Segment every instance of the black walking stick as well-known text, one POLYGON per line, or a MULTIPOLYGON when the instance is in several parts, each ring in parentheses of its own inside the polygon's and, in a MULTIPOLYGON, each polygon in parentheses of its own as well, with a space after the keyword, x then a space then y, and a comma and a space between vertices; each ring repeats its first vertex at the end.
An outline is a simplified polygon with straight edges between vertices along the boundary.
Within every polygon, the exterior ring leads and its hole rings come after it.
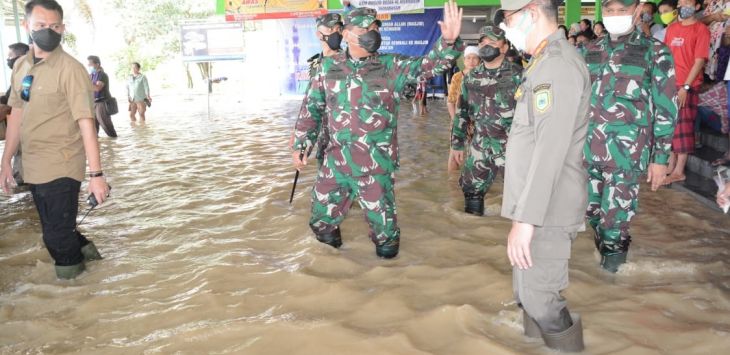
MULTIPOLYGON (((294 195, 300 172, 298 169, 295 174, 289 203, 291 204, 293 200, 294 195)), ((300 161, 304 158, 305 154, 305 148, 301 148, 299 158, 300 161)), ((306 156, 309 157, 310 153, 311 155, 312 149, 314 147, 310 147, 310 149, 306 152, 306 156)))

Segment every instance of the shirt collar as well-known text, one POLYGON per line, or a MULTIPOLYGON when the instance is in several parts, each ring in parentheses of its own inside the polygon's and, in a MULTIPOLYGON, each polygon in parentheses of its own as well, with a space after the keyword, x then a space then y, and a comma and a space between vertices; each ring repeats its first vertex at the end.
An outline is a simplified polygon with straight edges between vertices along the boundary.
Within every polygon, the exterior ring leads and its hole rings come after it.
MULTIPOLYGON (((57 48, 50 52, 48 56, 37 64, 47 63, 53 67, 57 65, 60 59, 62 53, 64 53, 61 44, 57 48)), ((28 54, 26 59, 31 65, 35 65, 35 54, 32 47, 28 54)))

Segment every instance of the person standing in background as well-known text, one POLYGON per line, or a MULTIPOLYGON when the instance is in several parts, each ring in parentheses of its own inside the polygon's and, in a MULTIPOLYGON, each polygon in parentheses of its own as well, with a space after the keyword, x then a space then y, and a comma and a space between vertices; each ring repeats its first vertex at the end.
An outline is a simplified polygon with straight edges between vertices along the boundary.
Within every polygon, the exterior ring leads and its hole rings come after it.
POLYGON ((705 73, 712 81, 723 78, 716 75, 718 67, 718 61, 719 57, 717 52, 721 45, 723 34, 727 25, 727 21, 730 17, 725 11, 726 5, 726 0, 710 0, 703 12, 700 21, 707 26, 710 32, 710 42, 707 63, 705 67, 705 73))
POLYGON ((89 75, 94 91, 94 104, 96 116, 96 123, 97 135, 99 132, 99 125, 109 137, 116 138, 117 136, 111 117, 108 111, 106 103, 111 97, 109 89, 109 78, 101 66, 100 58, 94 55, 87 57, 89 75))
POLYGON ((143 122, 146 120, 145 112, 149 104, 151 106, 152 99, 150 95, 150 91, 148 82, 146 76, 140 72, 142 66, 137 62, 132 63, 132 74, 129 79, 127 86, 127 94, 130 107, 129 113, 131 121, 136 121, 136 114, 139 113, 140 121, 143 122))
MULTIPOLYGON (((453 127, 453 121, 459 106, 460 97, 462 93, 462 85, 464 77, 467 74, 481 63, 479 56, 479 48, 476 46, 469 46, 464 51, 464 70, 457 72, 453 77, 448 90, 447 106, 449 114, 449 119, 450 127, 453 127)), ((455 163, 452 159, 448 159, 448 171, 455 171, 459 170, 459 165, 455 163)))
POLYGON ((698 21, 695 15, 702 5, 698 0, 679 0, 679 15, 680 21, 668 26, 666 35, 665 43, 670 49, 675 62, 676 82, 678 89, 678 99, 679 115, 674 134, 672 145, 673 154, 669 164, 669 177, 665 180, 665 184, 686 180, 685 169, 689 154, 694 152, 695 146, 695 120, 697 115, 698 91, 703 79, 703 68, 708 58, 709 51, 710 33, 707 26, 698 21))
MULTIPOLYGON (((658 6, 658 10, 660 14, 660 19, 662 23, 666 26, 668 26, 675 22, 677 19, 678 14, 677 9, 677 0, 662 0, 658 6)), ((653 37, 658 40, 664 43, 666 35, 666 27, 664 27, 659 31, 655 33, 653 37)))

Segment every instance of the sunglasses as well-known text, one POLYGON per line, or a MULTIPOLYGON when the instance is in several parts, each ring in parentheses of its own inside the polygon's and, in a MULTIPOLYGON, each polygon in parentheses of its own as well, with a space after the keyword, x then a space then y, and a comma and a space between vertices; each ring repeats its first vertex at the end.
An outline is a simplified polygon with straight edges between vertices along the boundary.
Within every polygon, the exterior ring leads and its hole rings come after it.
POLYGON ((21 86, 21 94, 20 92, 21 99, 27 102, 30 100, 30 94, 31 88, 33 81, 33 75, 27 75, 23 78, 21 86))

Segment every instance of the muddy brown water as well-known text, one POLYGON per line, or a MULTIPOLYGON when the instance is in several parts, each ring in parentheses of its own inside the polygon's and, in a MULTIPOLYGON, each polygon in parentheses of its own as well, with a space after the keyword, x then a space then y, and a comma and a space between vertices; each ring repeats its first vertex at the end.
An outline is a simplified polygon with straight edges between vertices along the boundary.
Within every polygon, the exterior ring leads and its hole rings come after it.
MULTIPOLYGON (((204 97, 160 97, 146 124, 131 126, 123 115, 115 117, 120 139, 101 138, 105 170, 113 187, 111 201, 88 217, 81 230, 96 242, 106 259, 88 264, 88 271, 74 281, 55 280, 52 261, 42 245, 38 218, 27 190, 0 199, 0 353, 158 354, 550 354, 541 342, 530 341, 521 335, 521 317, 511 297, 511 270, 504 250, 510 222, 497 216, 501 200, 501 179, 489 193, 487 201, 488 217, 478 218, 462 214, 463 200, 454 175, 445 173, 449 131, 443 102, 431 103, 428 117, 415 117, 405 103, 399 124, 402 166, 396 177, 399 220, 402 231, 402 249, 398 259, 387 261, 376 259, 361 209, 354 208, 343 225, 344 247, 338 251, 315 241, 308 227, 310 192, 315 172, 311 166, 304 171, 292 207, 288 203, 293 172, 285 145, 300 102, 293 100, 266 100, 222 106, 218 97, 210 120, 206 116, 204 97)), ((571 284, 565 294, 573 310, 583 313, 587 354, 727 354, 730 350, 730 224, 727 217, 702 205, 683 193, 668 188, 652 194, 644 185, 633 230, 634 240, 630 261, 615 277, 600 271, 590 235, 582 232, 574 246, 570 269, 571 284)))

